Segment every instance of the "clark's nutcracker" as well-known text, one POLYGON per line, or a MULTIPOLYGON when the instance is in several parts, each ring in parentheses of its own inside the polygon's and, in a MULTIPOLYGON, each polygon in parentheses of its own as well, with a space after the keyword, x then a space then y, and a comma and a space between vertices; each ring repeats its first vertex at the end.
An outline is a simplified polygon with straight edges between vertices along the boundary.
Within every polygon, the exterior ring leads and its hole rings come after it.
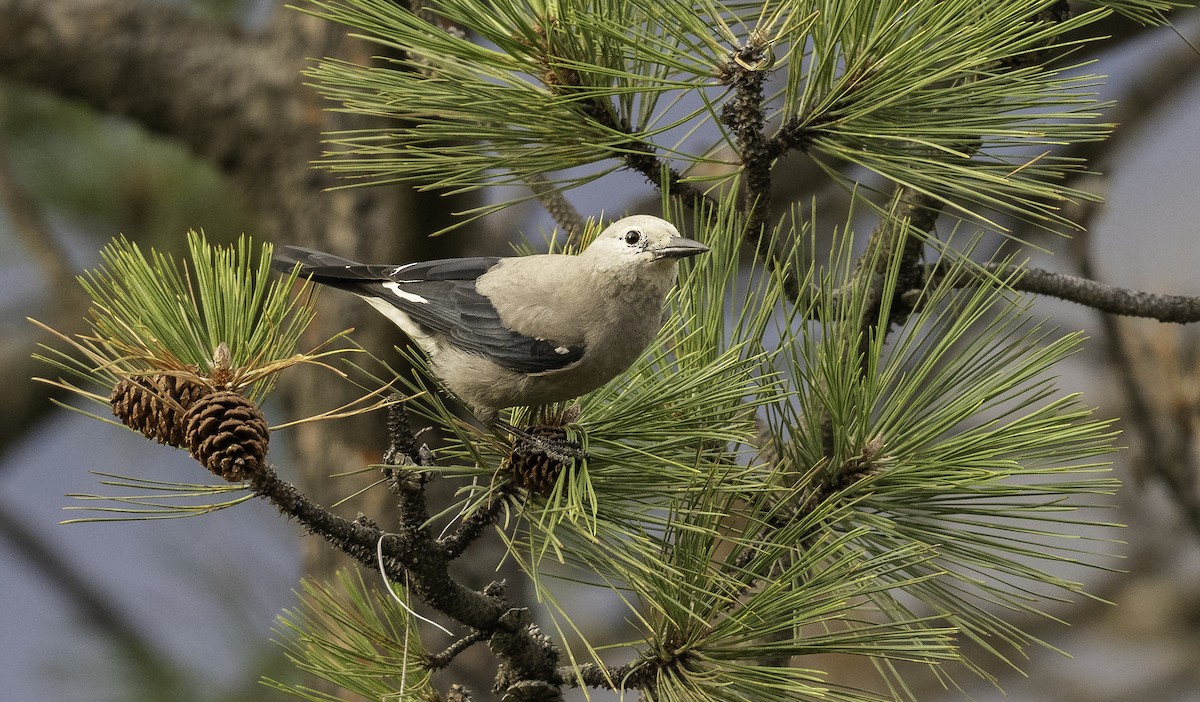
POLYGON ((638 214, 612 223, 579 255, 546 254, 517 257, 470 257, 395 265, 364 265, 323 252, 287 246, 273 256, 272 268, 287 273, 298 267, 300 277, 359 295, 404 331, 428 355, 432 369, 448 389, 468 404, 480 421, 491 425, 502 408, 544 404, 576 397, 601 386, 629 367, 657 334, 662 324, 664 300, 675 279, 678 259, 708 251, 704 244, 680 236, 676 228, 660 218, 638 214))

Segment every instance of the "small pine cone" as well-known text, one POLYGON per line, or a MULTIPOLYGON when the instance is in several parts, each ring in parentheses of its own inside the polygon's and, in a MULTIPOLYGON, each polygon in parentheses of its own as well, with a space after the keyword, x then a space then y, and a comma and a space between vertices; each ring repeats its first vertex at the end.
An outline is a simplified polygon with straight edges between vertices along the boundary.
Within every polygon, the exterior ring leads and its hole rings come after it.
POLYGON ((142 378, 123 378, 115 386, 110 396, 110 404, 113 414, 127 426, 160 443, 169 443, 169 435, 162 433, 161 411, 163 404, 149 380, 142 378))
POLYGON ((231 363, 231 352, 226 342, 220 342, 214 351, 213 358, 208 375, 209 380, 213 387, 226 390, 233 380, 234 376, 231 363))
POLYGON ((265 419, 255 403, 232 391, 215 391, 195 401, 184 417, 187 445, 191 454, 209 470, 229 482, 242 482, 262 464, 268 450, 269 432, 265 419))
MULTIPOLYGON (((561 458, 550 455, 543 449, 524 440, 524 446, 515 447, 510 456, 508 462, 516 483, 520 487, 545 497, 551 494, 565 465, 561 458)), ((528 432, 535 437, 546 440, 553 444, 565 444, 567 440, 567 432, 561 427, 540 425, 526 428, 528 432)))

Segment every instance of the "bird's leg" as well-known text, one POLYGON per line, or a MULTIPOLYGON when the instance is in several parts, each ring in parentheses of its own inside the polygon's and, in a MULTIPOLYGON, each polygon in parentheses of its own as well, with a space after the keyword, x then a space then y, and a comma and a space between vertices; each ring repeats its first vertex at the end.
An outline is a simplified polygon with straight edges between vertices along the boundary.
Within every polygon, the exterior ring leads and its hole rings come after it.
POLYGON ((549 457, 564 463, 576 459, 584 459, 588 457, 586 452, 582 450, 578 442, 564 438, 560 439, 538 435, 524 429, 517 428, 505 420, 497 418, 491 422, 492 426, 503 432, 511 434, 515 440, 522 442, 527 446, 521 449, 544 453, 549 457))

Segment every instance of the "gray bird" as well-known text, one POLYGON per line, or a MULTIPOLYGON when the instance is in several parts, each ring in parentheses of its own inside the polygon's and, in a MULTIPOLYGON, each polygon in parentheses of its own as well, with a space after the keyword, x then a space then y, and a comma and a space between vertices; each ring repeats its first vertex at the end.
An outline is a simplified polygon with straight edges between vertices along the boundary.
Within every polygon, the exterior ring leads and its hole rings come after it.
POLYGON ((602 386, 631 365, 655 337, 662 325, 664 300, 675 280, 678 260, 708 251, 705 245, 681 236, 673 225, 655 216, 635 215, 612 223, 579 255, 544 254, 516 257, 478 257, 447 259, 396 265, 366 265, 314 250, 287 246, 273 256, 272 268, 287 273, 298 267, 299 277, 357 294, 399 327, 428 355, 432 370, 449 390, 466 403, 482 423, 493 424, 501 408, 544 404, 573 398, 602 386))

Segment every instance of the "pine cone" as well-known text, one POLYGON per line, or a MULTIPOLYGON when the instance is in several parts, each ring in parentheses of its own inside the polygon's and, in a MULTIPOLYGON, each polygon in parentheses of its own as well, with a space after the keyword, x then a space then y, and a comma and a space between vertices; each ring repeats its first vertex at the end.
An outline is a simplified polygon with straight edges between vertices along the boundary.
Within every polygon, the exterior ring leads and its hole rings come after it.
POLYGON ((160 421, 162 402, 153 389, 150 380, 143 378, 123 378, 116 384, 110 396, 110 404, 113 414, 127 426, 154 440, 164 443, 168 443, 166 435, 160 434, 161 425, 160 421))
POLYGON ((186 378, 169 375, 162 375, 151 378, 126 378, 118 382, 110 396, 110 403, 114 415, 129 427, 158 442, 181 448, 185 446, 183 414, 198 398, 208 391, 205 387, 186 378))
POLYGON ((205 386, 180 376, 161 375, 155 379, 155 385, 158 389, 160 401, 159 434, 167 439, 164 443, 181 448, 186 446, 184 415, 199 399, 210 391, 205 386))
POLYGON ((229 482, 242 482, 262 464, 268 450, 269 432, 265 419, 255 403, 232 391, 217 391, 206 395, 195 402, 184 417, 187 445, 191 454, 209 470, 229 482))
MULTIPOLYGON (((551 494, 564 467, 564 463, 560 458, 550 455, 543 449, 525 440, 518 439, 518 444, 509 455, 508 463, 517 486, 547 498, 551 494)), ((526 428, 529 434, 555 444, 566 444, 567 434, 563 427, 539 425, 526 428)))

